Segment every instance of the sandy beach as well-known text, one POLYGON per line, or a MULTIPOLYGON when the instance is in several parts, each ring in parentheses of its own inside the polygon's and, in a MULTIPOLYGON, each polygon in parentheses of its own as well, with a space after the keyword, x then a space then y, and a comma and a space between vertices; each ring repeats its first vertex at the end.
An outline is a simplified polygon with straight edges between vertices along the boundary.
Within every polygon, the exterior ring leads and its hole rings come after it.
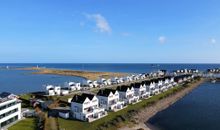
POLYGON ((130 127, 126 126, 119 129, 120 130, 135 130, 143 128, 141 129, 146 130, 152 130, 153 128, 154 127, 149 124, 147 124, 147 121, 156 114, 161 111, 165 109, 180 99, 186 95, 205 81, 205 79, 201 79, 201 80, 191 84, 190 87, 188 87, 172 95, 157 102, 153 105, 145 108, 139 111, 139 113, 133 118, 138 121, 135 122, 139 122, 138 124, 132 127, 130 127))
POLYGON ((31 67, 29 68, 23 68, 23 70, 37 70, 37 72, 33 72, 33 74, 50 74, 57 75, 72 76, 76 76, 85 78, 91 80, 96 80, 100 78, 104 78, 106 79, 114 77, 122 77, 128 75, 127 73, 123 73, 107 72, 100 72, 86 71, 72 70, 56 69, 41 68, 35 67, 31 67))

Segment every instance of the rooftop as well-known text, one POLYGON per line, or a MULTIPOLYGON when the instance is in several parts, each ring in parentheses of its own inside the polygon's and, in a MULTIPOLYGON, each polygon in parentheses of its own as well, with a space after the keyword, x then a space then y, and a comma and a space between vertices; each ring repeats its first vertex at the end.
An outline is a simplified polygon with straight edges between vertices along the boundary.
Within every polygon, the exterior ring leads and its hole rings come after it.
POLYGON ((115 94, 116 90, 110 89, 105 89, 101 90, 98 90, 100 91, 96 94, 99 96, 103 96, 108 97, 111 92, 114 94, 115 94))
POLYGON ((0 103, 2 103, 13 99, 17 98, 17 96, 11 93, 6 92, 2 92, 1 94, 0 92, 0 103))

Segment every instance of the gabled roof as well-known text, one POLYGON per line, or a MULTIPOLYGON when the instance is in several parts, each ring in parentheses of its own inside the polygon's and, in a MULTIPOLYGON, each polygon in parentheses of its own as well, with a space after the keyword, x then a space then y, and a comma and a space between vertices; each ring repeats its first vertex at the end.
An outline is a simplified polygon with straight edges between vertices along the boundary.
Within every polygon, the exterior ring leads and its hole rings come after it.
POLYGON ((174 80, 177 81, 186 77, 193 76, 190 74, 185 74, 187 75, 182 75, 174 77, 174 80))
POLYGON ((113 94, 115 94, 116 90, 110 89, 105 89, 103 90, 98 90, 100 91, 96 94, 99 96, 103 96, 108 97, 112 91, 113 94))
POLYGON ((163 78, 167 79, 171 79, 173 77, 169 76, 166 76, 163 78))
POLYGON ((164 81, 166 79, 164 78, 158 78, 158 81, 164 81))
POLYGON ((153 82, 158 83, 158 79, 154 79, 150 80, 150 82, 153 82))
POLYGON ((133 86, 124 85, 122 86, 118 86, 116 90, 126 92, 128 88, 131 89, 132 87, 133 86))
POLYGON ((84 103, 84 102, 87 97, 79 95, 74 95, 74 96, 71 101, 72 102, 80 103, 80 104, 84 103))
POLYGON ((85 103, 83 102, 87 99, 85 98, 89 98, 91 101, 95 95, 91 94, 82 93, 84 94, 80 95, 76 95, 72 98, 71 102, 72 102, 81 103, 79 104, 85 103))
POLYGON ((135 88, 140 88, 141 84, 142 83, 135 83, 131 85, 135 88))
POLYGON ((144 83, 146 85, 150 85, 151 81, 149 80, 145 80, 144 83))
POLYGON ((80 96, 83 96, 88 97, 91 101, 95 95, 86 93, 84 93, 80 96))

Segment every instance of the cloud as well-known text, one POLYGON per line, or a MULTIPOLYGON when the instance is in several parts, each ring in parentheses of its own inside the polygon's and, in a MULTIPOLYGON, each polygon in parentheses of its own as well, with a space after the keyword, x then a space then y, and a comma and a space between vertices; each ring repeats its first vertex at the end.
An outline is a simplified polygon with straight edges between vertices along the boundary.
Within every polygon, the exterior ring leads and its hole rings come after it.
POLYGON ((108 22, 105 17, 104 17, 100 14, 85 14, 88 19, 94 22, 95 22, 97 30, 102 33, 111 33, 112 30, 108 22))
POLYGON ((166 38, 165 36, 160 36, 158 39, 160 43, 165 43, 167 39, 166 38))
POLYGON ((213 45, 214 44, 216 43, 216 39, 215 38, 211 38, 210 41, 213 45))
POLYGON ((122 32, 121 35, 126 37, 131 36, 131 33, 127 32, 122 32))

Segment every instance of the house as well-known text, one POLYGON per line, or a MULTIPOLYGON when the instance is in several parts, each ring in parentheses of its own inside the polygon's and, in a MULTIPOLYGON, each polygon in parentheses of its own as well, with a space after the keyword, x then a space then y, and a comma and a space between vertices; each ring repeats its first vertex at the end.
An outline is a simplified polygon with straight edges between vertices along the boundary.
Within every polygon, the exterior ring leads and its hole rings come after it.
POLYGON ((106 113, 105 108, 100 108, 99 105, 99 100, 95 95, 91 94, 82 93, 84 94, 80 95, 76 95, 72 98, 71 105, 71 110, 73 117, 74 118, 79 120, 91 122, 95 120, 99 119, 107 115, 107 111, 106 113))
POLYGON ((150 85, 150 95, 158 94, 159 92, 158 81, 159 83, 158 79, 153 79, 149 81, 151 82, 150 85))
POLYGON ((90 87, 91 88, 95 87, 94 86, 92 81, 91 80, 87 80, 85 84, 86 85, 90 87))
POLYGON ((166 75, 167 71, 168 70, 160 70, 156 73, 158 73, 158 76, 162 76, 166 75))
POLYGON ((124 80, 128 82, 132 82, 133 80, 132 76, 126 76, 124 80))
POLYGON ((140 79, 139 75, 136 75, 132 78, 135 80, 140 80, 140 79))
POLYGON ((46 88, 46 92, 49 96, 60 95, 61 93, 61 87, 59 86, 47 85, 46 88))
POLYGON ((142 83, 134 83, 130 85, 134 88, 135 94, 134 92, 135 95, 140 97, 141 98, 147 98, 149 95, 149 93, 147 93, 146 88, 145 82, 140 82, 142 83))
POLYGON ((82 90, 81 89, 81 84, 80 83, 70 82, 69 82, 67 86, 68 88, 69 86, 70 91, 82 90))
POLYGON ((135 96, 134 92, 134 88, 132 86, 128 86, 124 85, 122 86, 118 86, 116 90, 119 92, 119 98, 124 101, 125 101, 125 104, 129 104, 138 102, 139 100, 139 96, 135 96))
POLYGON ((107 85, 112 85, 112 83, 111 79, 107 79, 107 81, 106 79, 107 85))
POLYGON ((124 81, 123 77, 119 78, 119 83, 123 83, 124 81))
POLYGON ((165 78, 158 78, 158 82, 157 86, 158 86, 160 92, 163 92, 167 90, 167 85, 165 83, 165 78))
POLYGON ((164 85, 166 85, 167 89, 171 88, 175 85, 173 84, 174 82, 174 77, 170 76, 166 76, 165 78, 164 76, 164 85))
POLYGON ((143 73, 141 74, 140 75, 140 79, 144 79, 148 77, 145 75, 147 74, 143 73))
POLYGON ((146 88, 146 93, 149 98, 150 94, 150 88, 151 82, 148 80, 144 80, 146 81, 142 81, 142 84, 144 84, 146 88))
POLYGON ((67 87, 63 87, 62 89, 61 87, 61 91, 60 95, 65 95, 69 94, 69 88, 67 87))
POLYGON ((178 85, 179 84, 183 82, 183 77, 185 77, 181 75, 179 76, 174 77, 174 83, 175 81, 178 85))
POLYGON ((112 83, 115 84, 120 84, 121 83, 118 77, 115 77, 111 79, 112 83))
POLYGON ((56 95, 60 95, 61 93, 61 87, 59 86, 54 86, 54 91, 56 95))
POLYGON ((2 92, 0 95, 0 129, 7 129, 8 126, 14 122, 21 119, 21 102, 16 95, 6 92, 2 92))
POLYGON ((100 107, 105 108, 107 110, 116 111, 122 109, 124 106, 124 101, 120 101, 119 96, 119 94, 117 90, 109 89, 105 89, 103 90, 99 90, 99 92, 97 94, 98 100, 99 98, 99 103, 100 107))
POLYGON ((98 83, 101 85, 108 85, 107 80, 104 78, 102 78, 98 80, 98 83))
POLYGON ((96 80, 92 82, 93 87, 95 87, 95 88, 99 86, 98 82, 96 80))
POLYGON ((48 89, 47 94, 50 96, 54 96, 55 94, 54 87, 52 87, 48 89))

